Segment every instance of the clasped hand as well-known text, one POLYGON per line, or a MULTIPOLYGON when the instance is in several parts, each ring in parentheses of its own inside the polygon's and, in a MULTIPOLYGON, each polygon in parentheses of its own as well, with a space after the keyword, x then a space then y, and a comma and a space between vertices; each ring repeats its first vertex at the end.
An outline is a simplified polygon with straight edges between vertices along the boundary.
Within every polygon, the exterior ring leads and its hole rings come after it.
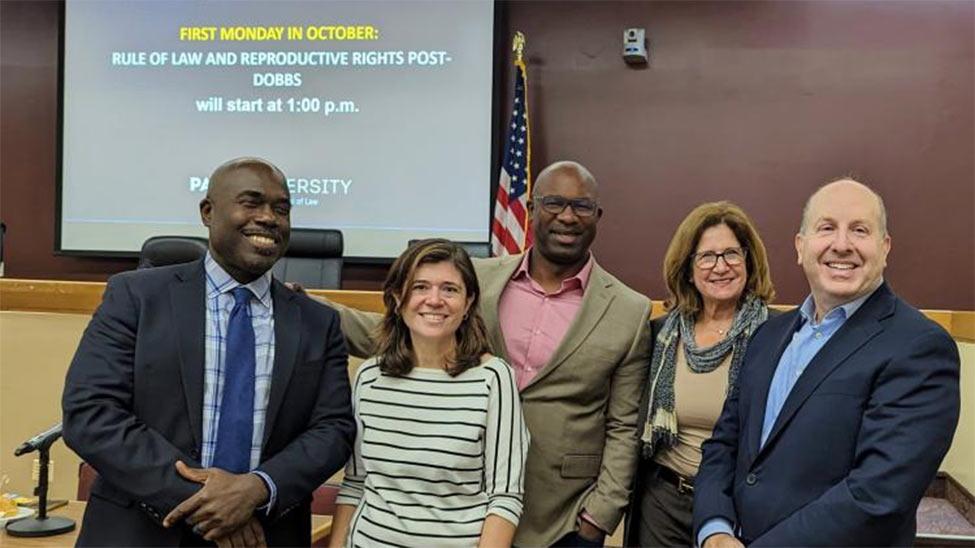
POLYGON ((744 545, 736 537, 723 533, 717 533, 706 538, 702 548, 744 548, 744 545))
POLYGON ((253 514, 255 509, 267 499, 269 495, 263 480, 253 473, 235 474, 216 468, 197 469, 189 467, 181 461, 176 461, 176 468, 179 474, 186 479, 204 485, 199 491, 181 503, 164 518, 163 526, 170 527, 184 520, 193 527, 194 532, 209 541, 215 541, 221 546, 259 546, 265 544, 263 529, 253 514))

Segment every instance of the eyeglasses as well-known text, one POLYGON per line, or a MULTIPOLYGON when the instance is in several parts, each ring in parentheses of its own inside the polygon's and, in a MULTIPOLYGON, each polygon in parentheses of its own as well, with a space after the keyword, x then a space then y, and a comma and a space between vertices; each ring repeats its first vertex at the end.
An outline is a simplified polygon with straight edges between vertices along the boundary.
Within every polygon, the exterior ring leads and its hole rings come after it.
POLYGON ((543 211, 553 215, 558 215, 562 213, 567 206, 571 207, 574 213, 580 217, 589 217, 594 216, 598 209, 598 205, 596 201, 588 198, 570 199, 557 195, 548 195, 540 197, 536 197, 536 201, 540 203, 543 211))
POLYGON ((705 270, 714 268, 717 264, 719 258, 723 258, 726 265, 730 267, 740 265, 743 263, 747 253, 745 248, 729 248, 720 253, 710 251, 692 254, 691 259, 697 267, 705 270))

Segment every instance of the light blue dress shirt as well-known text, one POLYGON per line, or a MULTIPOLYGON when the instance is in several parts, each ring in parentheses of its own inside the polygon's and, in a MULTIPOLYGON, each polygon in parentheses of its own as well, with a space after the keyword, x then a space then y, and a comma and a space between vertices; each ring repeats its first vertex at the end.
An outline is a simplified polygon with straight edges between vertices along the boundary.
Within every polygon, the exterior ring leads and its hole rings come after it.
MULTIPOLYGON (((201 465, 210 468, 214 459, 225 369, 226 331, 230 313, 234 306, 233 289, 242 285, 231 277, 207 252, 204 263, 206 275, 206 319, 203 418, 203 431, 201 465)), ((273 300, 271 296, 271 271, 244 286, 254 294, 250 306, 251 317, 255 335, 255 356, 256 360, 255 381, 254 418, 250 459, 252 469, 257 467, 260 462, 261 451, 274 357, 274 333, 273 300)), ((277 491, 273 480, 263 471, 252 471, 263 480, 269 492, 268 502, 260 509, 270 511, 275 503, 277 491)))
MULTIPOLYGON (((821 322, 815 323, 815 304, 811 295, 806 298, 799 310, 801 321, 799 329, 794 333, 791 341, 782 354, 770 384, 763 421, 760 447, 764 445, 787 398, 796 383, 811 361, 830 339, 874 292, 870 293, 833 309, 826 313, 821 322)), ((720 533, 734 535, 734 525, 724 518, 717 517, 706 521, 699 531, 697 538, 699 547, 710 536, 720 533)))

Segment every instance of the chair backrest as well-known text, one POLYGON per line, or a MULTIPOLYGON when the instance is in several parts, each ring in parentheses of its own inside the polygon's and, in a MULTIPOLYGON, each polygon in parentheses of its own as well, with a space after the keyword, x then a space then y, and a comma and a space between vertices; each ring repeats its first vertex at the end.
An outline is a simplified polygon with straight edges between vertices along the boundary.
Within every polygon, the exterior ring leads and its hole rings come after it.
MULTIPOLYGON (((492 251, 490 242, 455 241, 453 243, 457 244, 463 248, 471 258, 487 258, 491 257, 491 251, 492 251)), ((422 240, 416 239, 409 240, 408 245, 410 246, 422 240)))
POLYGON ((146 268, 191 262, 203 258, 207 252, 208 246, 207 239, 198 237, 180 236, 154 236, 145 241, 140 252, 140 257, 138 268, 146 268))
POLYGON ((3 251, 4 247, 3 246, 4 238, 6 230, 6 225, 0 220, 0 264, 2 264, 4 255, 3 251))
POLYGON ((334 515, 336 508, 336 500, 339 489, 339 485, 331 483, 324 483, 317 488, 313 493, 311 508, 311 513, 319 515, 334 515))
POLYGON ((287 253, 273 266, 273 275, 279 280, 285 282, 296 282, 308 289, 341 289, 344 245, 342 231, 333 229, 292 229, 287 253))
POLYGON ((491 251, 492 251, 490 242, 455 242, 465 249, 470 257, 475 258, 487 258, 491 257, 491 251))
POLYGON ((83 501, 88 501, 91 489, 91 488, 98 474, 92 466, 85 462, 81 462, 79 466, 78 481, 78 486, 76 496, 76 500, 83 501))
MULTIPOLYGON (((325 483, 320 486, 314 491, 311 506, 311 513, 319 515, 334 516, 336 509, 336 500, 339 489, 339 485, 330 483, 325 483)), ((325 536, 316 540, 312 539, 311 548, 326 548, 330 543, 331 530, 325 536)))

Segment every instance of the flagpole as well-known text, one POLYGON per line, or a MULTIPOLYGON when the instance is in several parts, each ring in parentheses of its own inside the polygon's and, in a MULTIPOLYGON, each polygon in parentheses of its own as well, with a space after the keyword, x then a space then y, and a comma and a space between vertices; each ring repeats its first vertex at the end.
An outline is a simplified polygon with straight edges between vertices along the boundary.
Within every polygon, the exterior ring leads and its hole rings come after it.
MULTIPOLYGON (((525 88, 524 99, 525 124, 527 129, 526 133, 527 137, 526 156, 526 193, 530 202, 532 193, 531 156, 531 138, 530 123, 527 115, 528 111, 528 88, 527 69, 524 60, 524 50, 526 43, 525 35, 520 31, 516 31, 512 43, 512 50, 514 54, 514 64, 521 72, 525 88)), ((522 227, 524 236, 520 244, 522 251, 527 248, 529 236, 529 228, 531 221, 529 212, 526 212, 525 219, 522 227)))
POLYGON ((525 39, 524 34, 520 31, 516 31, 513 39, 512 46, 512 50, 515 54, 515 63, 523 63, 523 52, 525 44, 525 39))
POLYGON ((529 117, 527 108, 526 87, 527 74, 524 56, 525 39, 523 33, 516 32, 512 42, 512 59, 515 70, 514 93, 511 114, 504 143, 504 153, 500 171, 491 231, 492 253, 496 256, 521 253, 532 243, 528 210, 531 190, 529 117))

